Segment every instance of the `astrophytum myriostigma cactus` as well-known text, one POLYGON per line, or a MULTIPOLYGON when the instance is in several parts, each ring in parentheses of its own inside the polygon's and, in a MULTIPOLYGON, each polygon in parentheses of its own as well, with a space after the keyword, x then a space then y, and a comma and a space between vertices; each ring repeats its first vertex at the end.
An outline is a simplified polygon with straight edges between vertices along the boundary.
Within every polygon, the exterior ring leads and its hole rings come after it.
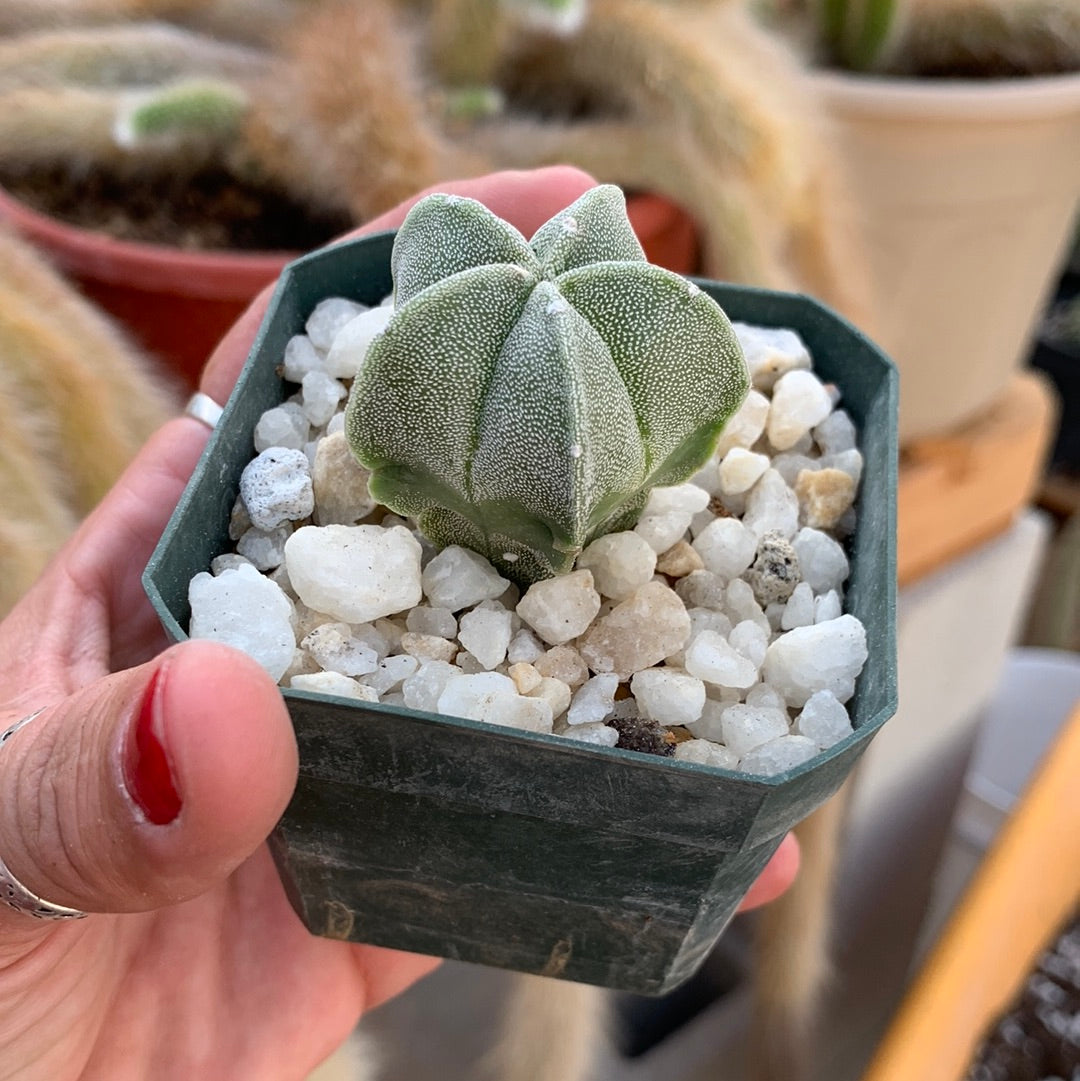
POLYGON ((383 334, 373 343, 352 387, 345 429, 355 456, 371 470, 371 496, 395 511, 415 518, 424 534, 438 546, 457 544, 480 552, 515 582, 526 583, 567 571, 582 548, 598 536, 634 525, 651 487, 681 482, 709 458, 725 420, 739 407, 749 387, 746 366, 733 329, 720 307, 692 282, 648 263, 627 219, 623 194, 616 186, 597 186, 540 228, 530 242, 474 199, 432 194, 414 206, 399 231, 391 254, 396 312, 383 334))

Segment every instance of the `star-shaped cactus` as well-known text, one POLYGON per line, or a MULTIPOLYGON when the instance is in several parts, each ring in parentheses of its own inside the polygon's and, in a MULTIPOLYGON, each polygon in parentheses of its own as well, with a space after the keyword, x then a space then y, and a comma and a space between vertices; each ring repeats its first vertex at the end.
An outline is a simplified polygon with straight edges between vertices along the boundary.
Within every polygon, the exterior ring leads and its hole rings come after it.
POLYGON ((567 571, 582 548, 599 535, 633 526, 652 487, 682 482, 709 458, 725 420, 739 407, 749 387, 746 365, 730 322, 716 303, 689 280, 648 263, 627 219, 622 191, 608 184, 594 188, 540 228, 530 241, 475 200, 449 195, 430 195, 412 209, 396 237, 392 257, 396 312, 383 334, 373 343, 352 387, 345 429, 355 456, 371 470, 371 495, 396 512, 414 517, 425 535, 437 545, 462 545, 483 554, 507 576, 524 584, 567 571))

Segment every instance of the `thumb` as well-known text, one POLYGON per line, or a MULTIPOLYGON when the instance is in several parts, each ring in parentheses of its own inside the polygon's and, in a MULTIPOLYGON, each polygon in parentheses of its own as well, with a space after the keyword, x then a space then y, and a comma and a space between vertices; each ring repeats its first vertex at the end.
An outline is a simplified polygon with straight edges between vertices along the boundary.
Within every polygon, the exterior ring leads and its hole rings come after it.
POLYGON ((223 880, 266 839, 290 798, 297 771, 296 747, 286 708, 271 678, 249 657, 215 642, 188 642, 167 651, 148 664, 98 680, 42 713, 10 738, 0 751, 0 859, 25 887, 50 902, 90 912, 145 911, 197 896, 223 880))

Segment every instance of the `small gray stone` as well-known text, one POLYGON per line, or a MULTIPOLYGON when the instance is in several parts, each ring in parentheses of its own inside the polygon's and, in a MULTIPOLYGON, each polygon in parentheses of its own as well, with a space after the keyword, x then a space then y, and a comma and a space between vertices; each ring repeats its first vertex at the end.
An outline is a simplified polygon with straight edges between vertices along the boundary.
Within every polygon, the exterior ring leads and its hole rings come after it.
POLYGON ((801 579, 798 557, 792 544, 780 533, 769 531, 760 537, 753 563, 745 573, 744 578, 750 585, 759 604, 763 606, 788 599, 801 579))
POLYGON ((262 452, 247 465, 242 472, 239 485, 240 493, 252 524, 263 531, 270 531, 287 521, 298 521, 310 516, 314 507, 314 499, 309 461, 303 451, 274 447, 262 452))

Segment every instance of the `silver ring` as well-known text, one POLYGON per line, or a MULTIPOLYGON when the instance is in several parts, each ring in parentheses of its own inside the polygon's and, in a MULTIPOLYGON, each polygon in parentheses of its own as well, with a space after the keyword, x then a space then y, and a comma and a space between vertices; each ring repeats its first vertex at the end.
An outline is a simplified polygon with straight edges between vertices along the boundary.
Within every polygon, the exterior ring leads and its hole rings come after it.
MULTIPOLYGON (((84 912, 49 902, 35 894, 15 878, 0 858, 0 900, 16 911, 40 919, 80 919, 86 916, 84 912)), ((17 732, 45 710, 40 709, 18 721, 0 734, 0 749, 17 732)))
POLYGON ((184 410, 186 414, 205 424, 211 429, 215 428, 223 411, 222 407, 209 396, 201 392, 197 392, 189 398, 184 410))

